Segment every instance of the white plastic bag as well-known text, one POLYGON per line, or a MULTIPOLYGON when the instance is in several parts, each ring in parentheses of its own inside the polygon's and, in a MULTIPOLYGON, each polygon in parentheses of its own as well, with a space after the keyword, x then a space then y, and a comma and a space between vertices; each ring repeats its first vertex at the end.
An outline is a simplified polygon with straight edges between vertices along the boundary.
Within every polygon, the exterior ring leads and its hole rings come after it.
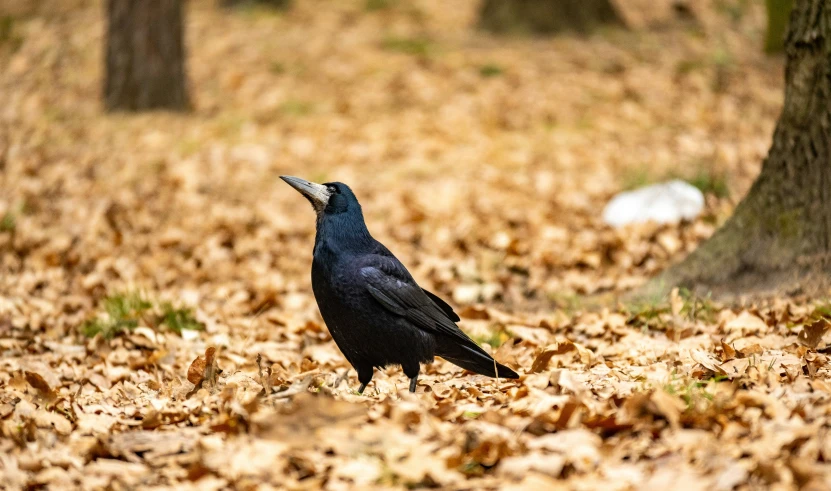
POLYGON ((633 223, 641 223, 651 221, 659 223, 674 223, 684 219, 691 220, 700 214, 704 206, 704 197, 699 189, 681 180, 675 180, 652 185, 631 191, 620 193, 610 200, 603 212, 603 219, 605 223, 615 227, 620 227, 633 223))

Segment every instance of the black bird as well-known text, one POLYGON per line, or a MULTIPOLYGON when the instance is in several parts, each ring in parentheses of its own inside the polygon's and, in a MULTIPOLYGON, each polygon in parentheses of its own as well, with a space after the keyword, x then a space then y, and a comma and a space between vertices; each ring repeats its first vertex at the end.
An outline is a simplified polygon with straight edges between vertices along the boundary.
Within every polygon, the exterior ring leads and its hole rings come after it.
POLYGON ((431 362, 436 355, 466 369, 489 377, 518 378, 517 373, 498 363, 454 324, 460 319, 449 305, 432 293, 419 287, 403 264, 383 245, 371 236, 365 224, 360 204, 348 185, 338 182, 317 184, 295 177, 280 177, 310 201, 317 215, 316 235, 313 254, 312 283, 314 294, 323 318, 336 344, 357 372, 361 394, 372 378, 375 367, 383 368, 388 365, 401 365, 410 382, 409 391, 415 392, 421 362, 431 362))

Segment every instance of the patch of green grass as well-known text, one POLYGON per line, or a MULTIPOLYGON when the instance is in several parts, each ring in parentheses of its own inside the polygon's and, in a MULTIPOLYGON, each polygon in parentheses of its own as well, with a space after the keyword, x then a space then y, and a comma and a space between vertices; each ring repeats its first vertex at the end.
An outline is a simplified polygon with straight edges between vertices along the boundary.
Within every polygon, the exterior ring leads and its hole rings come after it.
POLYGON ((165 302, 161 304, 161 323, 165 325, 168 329, 179 334, 184 330, 202 330, 204 325, 197 321, 191 308, 175 308, 170 302, 165 302))
POLYGON ((105 298, 103 304, 105 312, 111 317, 115 319, 124 319, 139 316, 146 311, 152 308, 152 303, 149 301, 139 292, 133 292, 113 295, 105 298))
POLYGON ((138 327, 142 322, 153 328, 158 329, 162 326, 175 333, 181 334, 183 330, 203 330, 203 325, 196 320, 192 308, 177 308, 167 301, 156 305, 142 293, 137 290, 127 292, 119 292, 109 295, 102 300, 101 305, 102 312, 84 322, 79 329, 82 334, 87 337, 93 337, 99 334, 106 339, 110 339, 138 327))
POLYGON ((246 118, 239 114, 233 113, 226 113, 219 116, 216 121, 219 132, 222 137, 229 138, 233 138, 238 137, 247 120, 246 118))
POLYGON ((328 174, 324 172, 322 172, 312 175, 311 180, 313 182, 318 183, 322 183, 327 182, 330 180, 328 174))
POLYGON ((487 78, 495 77, 504 74, 504 71, 502 67, 496 64, 486 64, 479 67, 479 72, 482 77, 487 78))
POLYGON ((479 417, 483 413, 476 411, 466 411, 462 413, 462 418, 467 419, 475 419, 479 417))
POLYGON ((396 0, 366 0, 364 4, 364 11, 370 12, 388 9, 396 5, 399 2, 396 0))
MULTIPOLYGON (((671 315, 672 311, 668 296, 651 296, 624 305, 623 310, 629 317, 629 323, 642 322, 646 327, 655 328, 667 327, 662 325, 664 321, 669 322, 669 318, 661 316, 671 315)), ((719 309, 712 303, 710 293, 703 297, 699 296, 687 289, 681 288, 678 293, 683 302, 679 315, 693 321, 714 322, 719 309)))
POLYGON ((831 320, 831 306, 823 305, 824 306, 817 307, 812 314, 810 318, 815 321, 822 319, 831 320))
POLYGON ((13 233, 16 229, 19 216, 26 213, 28 209, 25 202, 20 202, 13 206, 10 206, 0 219, 0 233, 6 232, 13 233))
POLYGON ((821 319, 831 320, 831 299, 826 299, 816 305, 809 318, 813 321, 817 321, 821 319))
POLYGON ((816 317, 823 318, 831 318, 831 302, 826 304, 820 305, 816 307, 812 315, 816 317))
POLYGON ((186 138, 179 141, 178 147, 181 154, 185 157, 191 156, 197 153, 202 147, 203 143, 200 139, 194 138, 186 138))
POLYGON ((310 102, 298 100, 287 100, 279 107, 279 111, 285 115, 296 116, 303 116, 312 113, 314 109, 314 105, 310 102))
POLYGON ((486 469, 480 462, 471 459, 466 461, 457 468, 458 471, 466 475, 471 476, 480 476, 484 474, 486 469))
POLYGON ((687 180, 688 183, 696 187, 704 194, 712 194, 719 198, 728 198, 730 193, 725 174, 717 174, 700 169, 695 175, 687 180))
POLYGON ((685 288, 679 289, 679 295, 684 302, 680 314, 693 321, 702 321, 710 323, 715 321, 719 310, 712 301, 710 293, 703 297, 697 295, 693 292, 685 288))
POLYGON ((720 375, 706 380, 700 380, 689 378, 683 378, 679 377, 676 371, 672 371, 670 380, 663 386, 663 390, 671 395, 678 395, 687 404, 687 410, 692 410, 713 402, 715 394, 709 390, 716 384, 728 378, 720 375))
POLYGON ((124 330, 124 327, 118 326, 111 322, 96 318, 89 319, 82 324, 79 329, 83 335, 89 338, 95 337, 100 332, 105 339, 111 339, 124 330))
POLYGON ((7 45, 10 47, 12 52, 17 51, 23 42, 23 38, 15 29, 15 18, 6 14, 5 16, 0 16, 0 46, 7 45))
POLYGON ((656 327, 661 319, 661 315, 672 313, 668 303, 664 302, 654 302, 647 300, 640 300, 636 302, 624 305, 623 310, 628 316, 630 324, 638 322, 642 323, 647 327, 656 327))
POLYGON ((244 1, 226 1, 226 6, 230 7, 241 14, 252 19, 273 17, 281 14, 292 7, 292 0, 246 0, 244 1))
POLYGON ((636 189, 654 183, 655 179, 652 174, 650 174, 646 168, 642 167, 626 169, 621 179, 621 185, 622 189, 627 191, 636 189))
POLYGON ((735 62, 735 58, 733 54, 725 47, 721 47, 714 50, 712 54, 712 61, 715 66, 720 67, 727 67, 733 65, 735 62))
POLYGON ((489 333, 484 335, 474 335, 470 337, 479 345, 488 344, 494 348, 498 348, 503 344, 514 337, 513 333, 501 326, 494 329, 489 333))
POLYGON ((273 74, 278 75, 282 74, 286 72, 286 68, 284 64, 276 61, 269 64, 269 71, 273 74))
POLYGON ((712 55, 712 62, 714 69, 713 79, 711 84, 714 91, 720 93, 726 90, 730 82, 731 75, 733 72, 735 64, 735 58, 731 52, 726 47, 722 47, 715 50, 712 55))
POLYGON ((727 198, 731 195, 726 174, 712 171, 700 164, 692 174, 683 172, 673 171, 659 175, 652 174, 645 167, 629 168, 622 175, 620 179, 622 190, 634 190, 654 183, 677 179, 682 180, 697 188, 704 194, 712 194, 719 198, 727 198))
POLYGON ((12 37, 14 32, 14 21, 15 19, 11 16, 8 15, 0 17, 0 43, 4 43, 9 41, 12 37))
POLYGON ((750 6, 749 0, 717 0, 715 3, 716 10, 723 15, 729 18, 731 22, 738 23, 743 19, 749 10, 750 6))
POLYGON ((111 339, 125 331, 135 329, 143 315, 152 308, 152 304, 139 292, 115 293, 104 298, 102 305, 105 314, 104 318, 100 316, 87 320, 81 327, 81 333, 88 337, 93 337, 100 334, 106 339, 111 339))
POLYGON ((16 214, 11 211, 7 211, 0 220, 0 233, 5 232, 12 232, 16 229, 16 225, 17 221, 16 214))
POLYGON ((575 128, 579 130, 593 130, 595 126, 595 120, 588 116, 589 115, 583 114, 575 123, 575 128))
POLYGON ((687 75, 687 74, 705 69, 707 65, 702 59, 698 58, 692 58, 679 61, 675 66, 675 70, 676 74, 681 75, 687 75))
POLYGON ((647 321, 659 318, 663 314, 671 312, 668 296, 664 293, 665 289, 662 283, 657 285, 654 291, 649 291, 642 296, 636 298, 622 305, 622 311, 629 316, 629 324, 638 320, 645 320, 647 321))
POLYGON ((583 301, 580 296, 572 292, 550 292, 547 296, 549 300, 553 302, 558 309, 563 310, 566 314, 571 315, 583 309, 584 308, 583 301))
POLYGON ((434 47, 432 41, 426 38, 409 38, 392 36, 388 36, 383 41, 381 46, 384 50, 397 52, 424 57, 428 56, 433 50, 434 47))

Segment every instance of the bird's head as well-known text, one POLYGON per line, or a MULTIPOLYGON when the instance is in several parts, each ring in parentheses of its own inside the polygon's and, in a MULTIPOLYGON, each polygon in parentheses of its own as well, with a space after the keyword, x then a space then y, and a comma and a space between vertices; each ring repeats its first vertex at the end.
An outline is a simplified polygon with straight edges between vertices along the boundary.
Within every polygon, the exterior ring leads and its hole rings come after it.
POLYGON ((321 184, 313 183, 297 177, 287 176, 280 176, 280 178, 304 196, 312 205, 319 217, 323 215, 334 215, 350 211, 356 211, 360 212, 360 206, 355 196, 349 187, 345 184, 338 182, 333 182, 321 184))

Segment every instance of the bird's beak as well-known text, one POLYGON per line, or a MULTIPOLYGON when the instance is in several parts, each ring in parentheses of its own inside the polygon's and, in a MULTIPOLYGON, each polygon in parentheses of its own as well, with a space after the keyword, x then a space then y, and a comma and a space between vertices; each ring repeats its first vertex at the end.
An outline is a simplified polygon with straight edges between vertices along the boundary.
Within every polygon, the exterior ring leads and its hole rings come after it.
POLYGON ((322 211, 327 206, 330 195, 329 189, 325 186, 307 181, 297 177, 289 176, 280 176, 280 178, 299 192, 310 201, 317 212, 322 211))

